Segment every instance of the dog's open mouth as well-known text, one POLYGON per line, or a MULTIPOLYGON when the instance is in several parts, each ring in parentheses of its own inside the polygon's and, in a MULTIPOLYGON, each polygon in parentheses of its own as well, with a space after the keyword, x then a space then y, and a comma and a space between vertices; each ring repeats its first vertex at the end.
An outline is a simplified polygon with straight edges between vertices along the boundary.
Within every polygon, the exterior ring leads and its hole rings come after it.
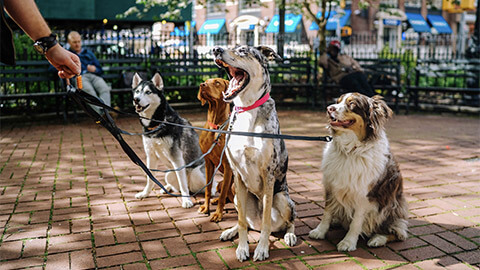
POLYGON ((339 120, 332 116, 330 116, 330 125, 333 127, 338 127, 347 128, 354 124, 355 122, 355 120, 354 119, 348 120, 339 120))
POLYGON ((229 101, 236 97, 248 84, 250 79, 248 72, 242 69, 234 67, 230 65, 219 59, 216 59, 215 62, 217 65, 225 69, 227 73, 230 80, 228 88, 223 94, 224 98, 224 101, 229 101))
POLYGON ((142 112, 150 106, 150 104, 149 104, 145 106, 144 107, 139 104, 135 104, 135 109, 137 113, 141 113, 142 112))

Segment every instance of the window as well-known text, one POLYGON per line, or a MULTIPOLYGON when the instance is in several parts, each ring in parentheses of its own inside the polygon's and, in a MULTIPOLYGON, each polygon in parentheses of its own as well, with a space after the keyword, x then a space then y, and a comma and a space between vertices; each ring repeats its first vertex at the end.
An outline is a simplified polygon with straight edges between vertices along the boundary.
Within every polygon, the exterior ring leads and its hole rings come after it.
MULTIPOLYGON (((386 0, 384 1, 380 1, 380 8, 398 8, 398 0, 386 0)), ((409 0, 405 0, 407 1, 409 0)))
MULTIPOLYGON (((260 10, 261 6, 260 4, 256 3, 248 3, 248 2, 244 0, 240 0, 239 3, 239 9, 241 12, 244 11, 260 10)), ((250 0, 249 2, 251 2, 250 0)))
POLYGON ((418 8, 420 8, 422 4, 422 0, 405 0, 405 7, 418 8))
POLYGON ((209 1, 207 3, 207 14, 225 13, 225 3, 221 3, 209 1))
POLYGON ((442 8, 442 0, 427 0, 427 7, 428 9, 441 10, 442 8))

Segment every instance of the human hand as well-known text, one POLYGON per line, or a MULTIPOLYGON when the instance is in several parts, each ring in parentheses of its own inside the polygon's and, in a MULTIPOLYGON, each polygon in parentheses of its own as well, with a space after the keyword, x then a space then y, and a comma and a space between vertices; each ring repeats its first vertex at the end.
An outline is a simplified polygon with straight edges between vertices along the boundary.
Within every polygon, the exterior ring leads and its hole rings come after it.
POLYGON ((58 44, 48 50, 45 56, 50 63, 58 70, 58 76, 61 78, 70 78, 81 73, 81 64, 78 56, 71 52, 65 49, 58 44))
POLYGON ((93 73, 97 72, 96 71, 96 66, 94 65, 87 65, 87 71, 93 73))

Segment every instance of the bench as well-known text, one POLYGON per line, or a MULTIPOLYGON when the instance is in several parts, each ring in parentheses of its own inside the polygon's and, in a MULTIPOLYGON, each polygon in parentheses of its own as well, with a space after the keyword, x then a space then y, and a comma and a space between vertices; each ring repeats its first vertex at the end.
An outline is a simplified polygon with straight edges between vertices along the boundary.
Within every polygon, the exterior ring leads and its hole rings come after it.
MULTIPOLYGON (((381 59, 359 58, 354 59, 360 64, 364 71, 368 81, 376 93, 382 95, 388 104, 393 107, 396 113, 398 114, 400 103, 406 96, 402 89, 401 68, 401 61, 398 59, 381 59)), ((323 71, 321 88, 324 95, 324 101, 327 105, 334 98, 338 97, 344 92, 350 92, 350 89, 342 89, 340 85, 332 81, 325 71, 323 71)), ((407 111, 408 113, 408 103, 405 102, 407 111)))
POLYGON ((37 61, 17 61, 16 66, 9 66, 0 63, 0 104, 3 116, 14 114, 26 114, 31 116, 33 112, 47 113, 56 112, 58 117, 62 111, 65 122, 67 118, 65 102, 67 95, 62 89, 57 75, 49 69, 50 63, 45 60, 39 60, 37 61))
POLYGON ((269 70, 272 87, 272 97, 279 103, 298 103, 305 104, 310 103, 311 107, 316 107, 317 98, 317 94, 315 91, 316 82, 312 79, 316 78, 314 71, 312 59, 307 57, 299 57, 297 58, 290 58, 277 62, 271 62, 269 65, 269 70))
POLYGON ((409 102, 413 103, 415 110, 433 108, 458 111, 467 110, 472 107, 478 108, 480 104, 480 59, 459 59, 457 60, 416 60, 415 71, 409 81, 413 83, 407 86, 409 93, 409 102))
POLYGON ((213 59, 207 58, 201 58, 197 59, 150 59, 150 71, 153 73, 157 72, 162 76, 165 87, 165 94, 170 103, 178 103, 177 106, 198 104, 197 95, 199 85, 208 79, 217 77, 227 79, 227 75, 225 74, 224 70, 215 65, 213 59))
POLYGON ((131 104, 132 95, 131 94, 132 90, 131 85, 131 77, 126 76, 126 74, 136 72, 143 74, 147 73, 148 63, 147 58, 133 57, 131 58, 98 59, 98 61, 102 67, 103 71, 102 76, 108 84, 109 83, 112 88, 111 92, 112 100, 112 105, 117 105, 122 109, 126 109, 126 104, 131 104))

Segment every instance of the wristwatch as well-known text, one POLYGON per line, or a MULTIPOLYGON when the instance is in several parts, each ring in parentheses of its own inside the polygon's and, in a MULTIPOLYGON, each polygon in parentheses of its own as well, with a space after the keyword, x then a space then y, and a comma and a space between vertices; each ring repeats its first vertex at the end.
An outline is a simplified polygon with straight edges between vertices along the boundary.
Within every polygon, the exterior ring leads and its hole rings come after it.
POLYGON ((57 36, 53 33, 49 35, 50 36, 40 38, 34 42, 33 46, 37 52, 38 52, 41 54, 46 54, 49 49, 57 44, 57 36))

